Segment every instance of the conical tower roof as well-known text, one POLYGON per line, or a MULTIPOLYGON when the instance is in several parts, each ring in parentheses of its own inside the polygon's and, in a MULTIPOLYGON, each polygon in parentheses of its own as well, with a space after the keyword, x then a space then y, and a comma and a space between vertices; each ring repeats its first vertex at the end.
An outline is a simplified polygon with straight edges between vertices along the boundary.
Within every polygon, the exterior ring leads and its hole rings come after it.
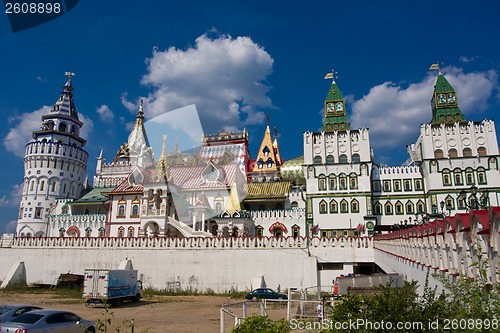
POLYGON ((324 107, 325 115, 322 127, 323 131, 344 131, 349 129, 350 125, 347 120, 346 110, 344 98, 337 84, 333 78, 333 73, 329 73, 325 78, 332 78, 332 83, 329 89, 325 100, 324 107))
POLYGON ((65 75, 69 78, 65 84, 62 88, 64 89, 60 94, 60 96, 53 106, 50 113, 51 116, 61 116, 65 118, 70 118, 77 123, 82 124, 78 117, 78 112, 75 105, 73 93, 72 78, 75 74, 71 72, 66 72, 65 75))
POLYGON ((458 106, 458 100, 454 89, 442 73, 441 74, 440 70, 434 88, 433 96, 431 101, 432 111, 432 117, 431 124, 453 124, 457 122, 464 123, 466 121, 461 111, 458 106))

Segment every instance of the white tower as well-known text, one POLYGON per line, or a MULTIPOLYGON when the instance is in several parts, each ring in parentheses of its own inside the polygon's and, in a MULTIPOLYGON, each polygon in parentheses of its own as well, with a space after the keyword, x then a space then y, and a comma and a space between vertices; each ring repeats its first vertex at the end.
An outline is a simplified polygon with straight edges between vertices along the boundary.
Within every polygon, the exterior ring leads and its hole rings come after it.
POLYGON ((17 236, 46 236, 47 216, 56 198, 79 198, 81 191, 87 164, 88 153, 82 149, 86 142, 79 134, 83 124, 79 119, 77 110, 74 103, 72 81, 73 72, 64 73, 68 78, 58 99, 48 114, 42 116, 42 123, 41 130, 33 132, 33 141, 26 145, 24 164, 25 169, 22 194, 17 229, 17 236))

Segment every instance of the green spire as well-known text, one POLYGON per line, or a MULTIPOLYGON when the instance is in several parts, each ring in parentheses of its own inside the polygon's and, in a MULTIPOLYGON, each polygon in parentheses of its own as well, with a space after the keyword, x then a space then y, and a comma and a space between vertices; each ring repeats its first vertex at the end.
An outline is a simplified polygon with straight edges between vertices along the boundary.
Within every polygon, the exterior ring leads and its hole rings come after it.
POLYGON ((323 123, 322 130, 327 132, 336 131, 344 131, 350 129, 350 124, 348 123, 345 108, 345 102, 342 94, 335 81, 336 80, 332 80, 332 83, 325 100, 324 108, 325 112, 325 117, 323 123))
POLYGON ((454 89, 441 72, 439 72, 435 86, 431 102, 432 110, 432 119, 431 124, 453 124, 457 122, 467 122, 459 108, 455 90, 454 89))

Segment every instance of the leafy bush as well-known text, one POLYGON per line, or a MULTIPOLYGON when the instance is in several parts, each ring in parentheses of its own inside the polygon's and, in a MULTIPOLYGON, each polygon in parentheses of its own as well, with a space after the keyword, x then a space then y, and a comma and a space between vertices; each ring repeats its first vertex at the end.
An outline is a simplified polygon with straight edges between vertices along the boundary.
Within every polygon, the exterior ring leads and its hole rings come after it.
POLYGON ((288 322, 284 319, 274 322, 266 316, 261 316, 253 315, 244 320, 242 323, 233 328, 232 333, 287 333, 291 331, 290 327, 288 322))

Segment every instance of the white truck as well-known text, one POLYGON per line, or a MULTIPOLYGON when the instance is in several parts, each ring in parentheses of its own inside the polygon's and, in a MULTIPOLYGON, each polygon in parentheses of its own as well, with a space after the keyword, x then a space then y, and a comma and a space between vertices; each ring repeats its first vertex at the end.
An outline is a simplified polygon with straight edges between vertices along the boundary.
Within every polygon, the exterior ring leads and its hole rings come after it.
POLYGON ((86 305, 104 305, 109 304, 113 306, 117 306, 124 302, 139 302, 142 297, 142 281, 138 280, 138 271, 125 269, 85 269, 83 296, 86 300, 86 305))
POLYGON ((354 293, 363 293, 371 291, 375 289, 381 285, 394 287, 403 286, 404 282, 404 276, 396 273, 389 274, 361 275, 350 274, 345 276, 343 275, 336 277, 333 286, 333 294, 337 296, 343 296, 348 294, 349 292, 354 293))

